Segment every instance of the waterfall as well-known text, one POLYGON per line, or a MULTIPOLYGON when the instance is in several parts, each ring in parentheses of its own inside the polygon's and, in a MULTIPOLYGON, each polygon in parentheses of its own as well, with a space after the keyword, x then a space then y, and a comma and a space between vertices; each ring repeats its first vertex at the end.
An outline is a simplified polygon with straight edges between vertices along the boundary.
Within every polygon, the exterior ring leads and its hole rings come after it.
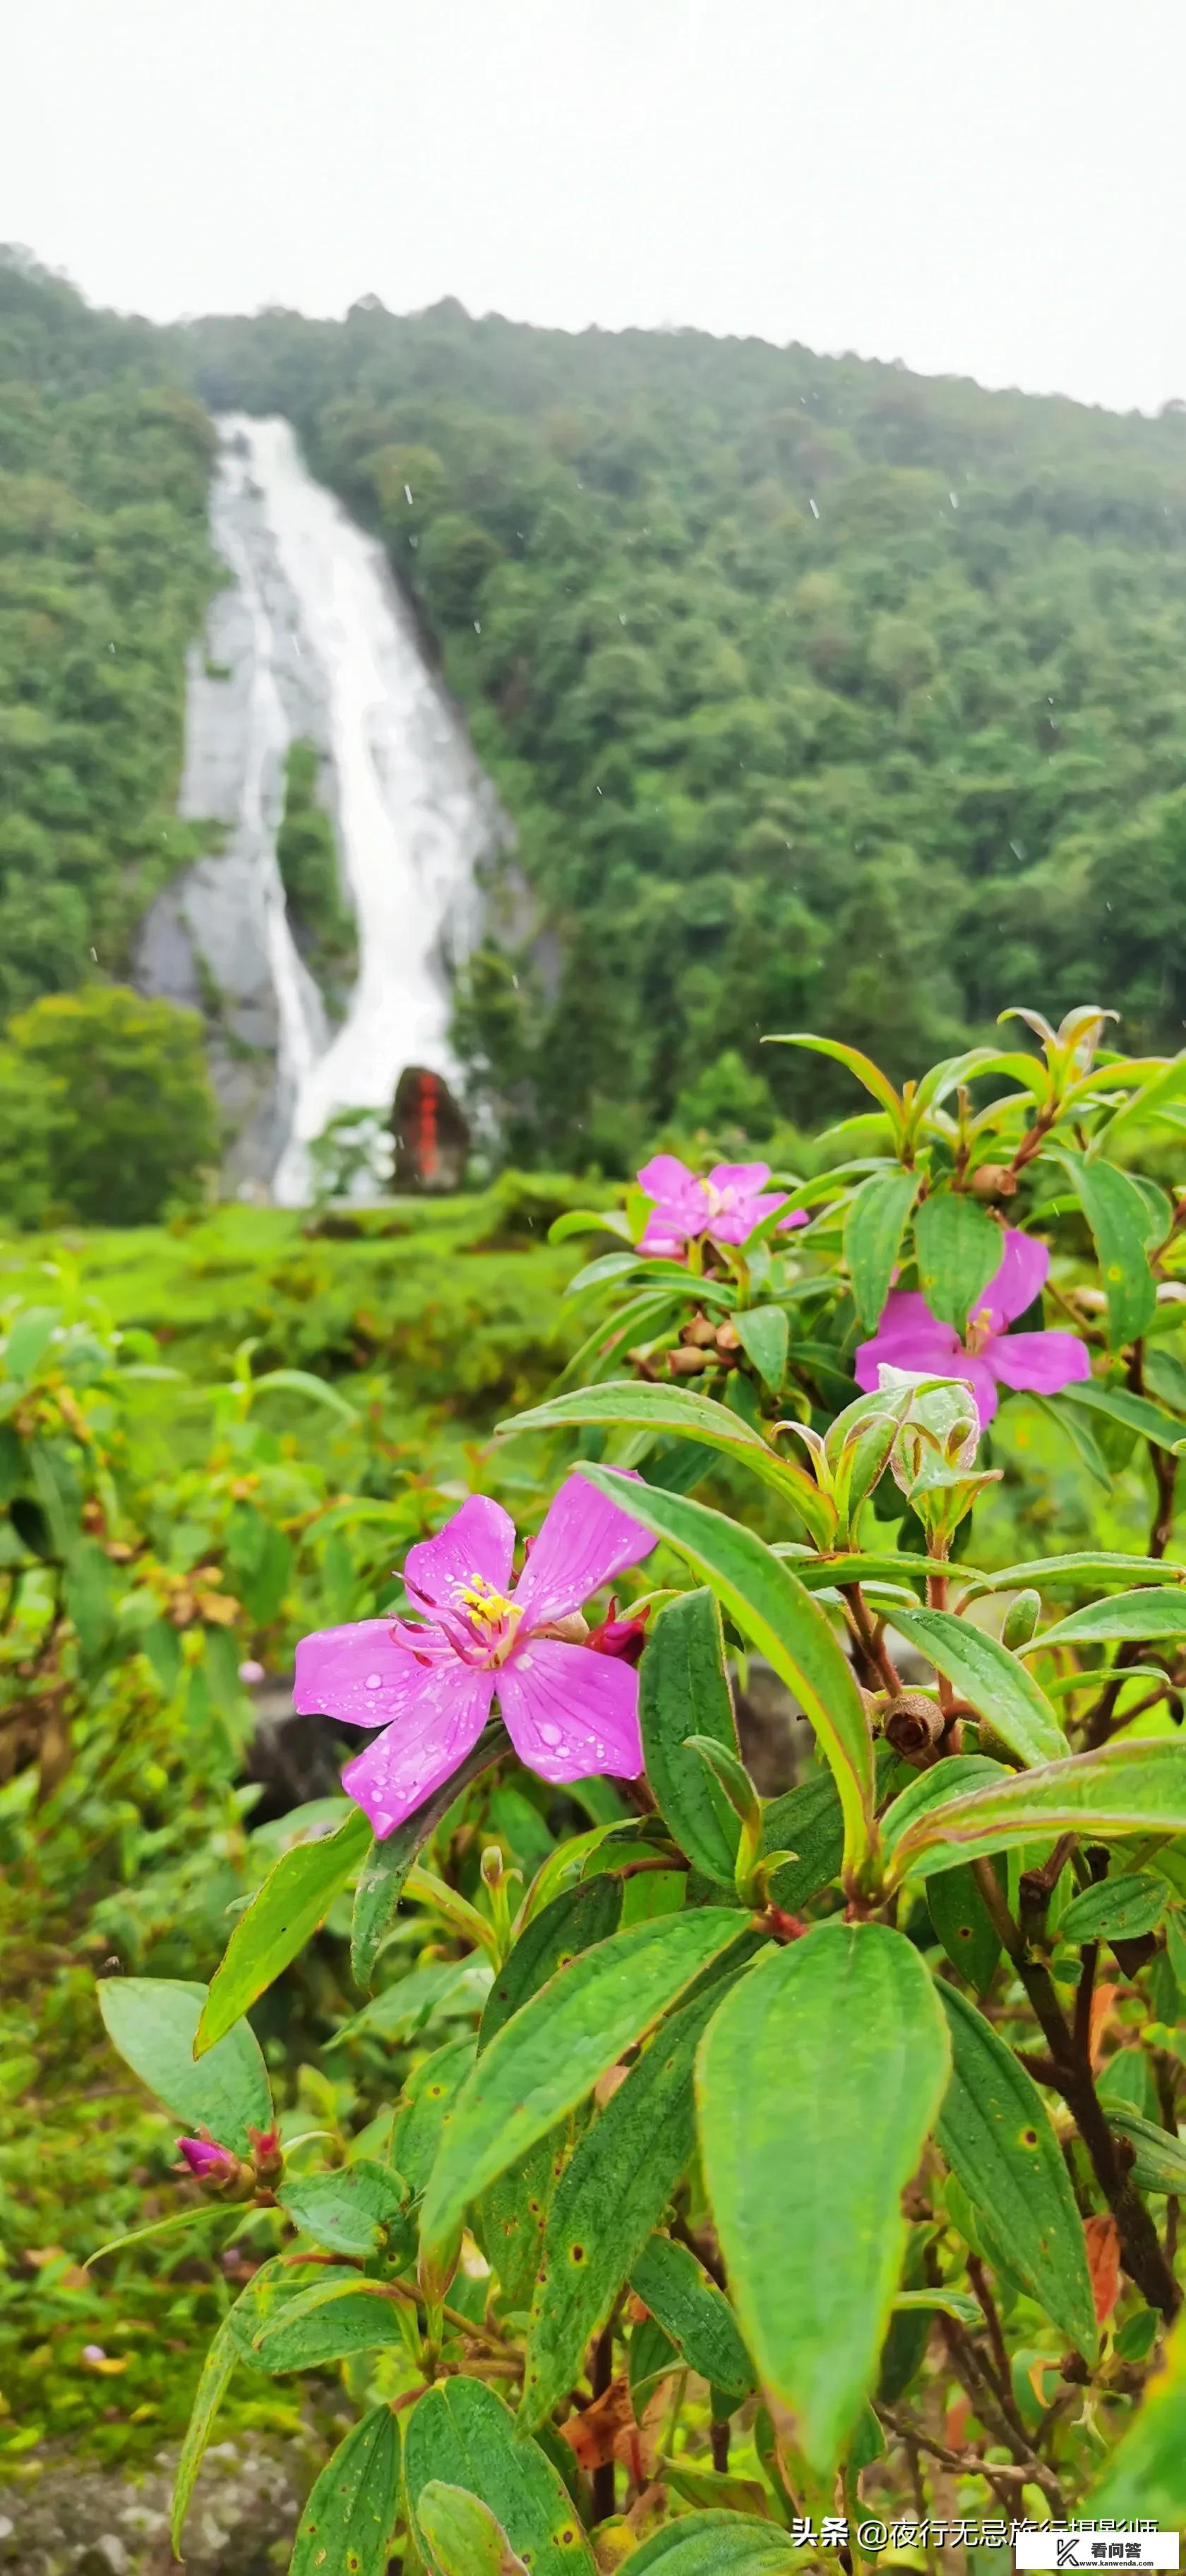
POLYGON ((451 701, 424 659, 413 620, 393 581, 382 549, 307 472, 288 421, 223 415, 211 508, 212 538, 231 578, 213 602, 204 649, 190 656, 183 814, 221 825, 222 843, 153 905, 141 948, 140 981, 148 989, 200 1004, 211 1022, 215 1079, 238 1133, 227 1168, 239 1186, 297 1205, 307 1196, 307 1147, 338 1109, 389 1109, 400 1070, 417 1062, 449 1075, 449 965, 473 942, 476 864, 506 838, 506 825, 451 701), (276 856, 288 745, 302 736, 318 745, 358 940, 359 970, 342 1025, 331 1033, 320 995, 294 943, 276 856))

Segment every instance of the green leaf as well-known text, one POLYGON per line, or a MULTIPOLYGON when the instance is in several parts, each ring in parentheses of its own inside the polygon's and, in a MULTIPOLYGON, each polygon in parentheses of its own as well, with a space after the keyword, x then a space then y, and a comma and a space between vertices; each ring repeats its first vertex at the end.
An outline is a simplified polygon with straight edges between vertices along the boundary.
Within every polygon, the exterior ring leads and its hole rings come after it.
POLYGON ((1139 2190, 1174 2196, 1186 2195, 1186 2146, 1176 2132, 1171 2132, 1122 2105, 1109 2100, 1106 2106, 1108 2126, 1131 2143, 1136 2152, 1131 2169, 1131 2179, 1139 2190))
POLYGON ((675 2341, 692 2369, 738 2404, 755 2388, 755 2374, 728 2301, 689 2249, 664 2233, 654 2233, 630 2267, 630 2286, 665 2332, 675 2341))
POLYGON ((762 1042, 795 1046, 824 1055, 846 1066, 879 1103, 889 1118, 895 1135, 900 1134, 904 1121, 904 1103, 880 1068, 862 1051, 836 1040, 807 1033, 767 1035, 762 1042))
POLYGON ((556 1244, 583 1234, 602 1232, 615 1234, 629 1242, 629 1229, 624 1212, 616 1209, 599 1210, 566 1210, 549 1226, 548 1243, 556 1244))
POLYGON ((914 1236, 921 1289, 930 1312, 962 1334, 982 1292, 1001 1264, 1005 1245, 1001 1230, 978 1200, 964 1193, 946 1191, 927 1197, 915 1213, 914 1236))
POLYGON ((746 1309, 740 1308, 734 1314, 733 1321, 742 1347, 765 1383, 777 1394, 781 1388, 785 1375, 789 1342, 789 1319, 785 1308, 771 1304, 746 1309))
MULTIPOLYGON (((1105 1842, 1145 1830, 1186 1833, 1186 1745, 1162 1739, 1125 1737, 1097 1752, 1087 1753, 989 1785, 930 1807, 897 1836, 888 1872, 891 1884, 1034 1840, 1073 1831, 1105 1842)), ((890 1840, 895 1810, 883 1821, 890 1840)))
POLYGON ((579 1954, 608 1938, 617 1928, 622 1905, 622 1884, 611 1875, 602 1873, 562 1893, 536 1914, 516 1940, 487 1997, 479 2030, 478 2049, 480 2055, 504 2025, 555 1973, 579 1954))
POLYGON ((576 1957, 518 2010, 477 2060, 453 2108, 426 2192, 420 2225, 426 2280, 450 2243, 470 2203, 581 2101, 597 2081, 709 1964, 747 1930, 746 1918, 735 1910, 705 1908, 640 1922, 576 1957))
POLYGON ((171 2510, 171 2542, 175 2557, 179 2557, 182 2531, 201 2461, 211 2436, 213 2424, 240 2356, 229 2319, 223 2318, 206 2353, 175 2472, 171 2510))
POLYGON ((1024 1651, 1029 1655, 1056 1645, 1165 1638, 1176 1639, 1186 1635, 1186 1590, 1148 1587, 1143 1590, 1119 1594, 1084 1606, 1035 1636, 1024 1651))
POLYGON ((949 1959, 981 1995, 991 1982, 1000 1954, 1001 1943, 985 1907, 969 1864, 936 1874, 927 1884, 927 1902, 934 1928, 949 1959))
POLYGON ((24 1382, 31 1378, 45 1353, 61 1318, 61 1307, 28 1306, 21 1310, 7 1332, 3 1344, 3 1358, 6 1374, 12 1379, 24 1382))
POLYGON ((439 2480, 430 2480, 420 2493, 418 2512, 420 2531, 436 2576, 529 2576, 528 2564, 512 2551, 506 2533, 493 2514, 475 2495, 439 2480))
POLYGON ((334 1834, 296 1845, 282 1855, 235 1926, 223 1958, 211 1984, 194 2045, 199 2058, 210 2050, 302 1951, 366 1851, 371 1833, 364 1811, 355 1807, 334 1834))
POLYGON ((1026 1764, 1056 1761, 1067 1752, 1066 1738, 1052 1707, 1024 1665, 995 1638, 961 1618, 939 1610, 894 1605, 893 1622, 910 1643, 918 1648, 991 1725, 995 1736, 1026 1764))
POLYGON ((1083 2228, 1056 2135, 1038 2089, 1011 2050, 970 2002, 945 1982, 938 1989, 951 2031, 953 2073, 936 2128, 943 2155, 1015 2271, 1053 2322, 1085 2356, 1095 2358, 1098 2340, 1083 2228))
POLYGON ((629 2561, 631 2576, 651 2576, 660 2569, 663 2576, 789 2576, 800 2560, 792 2556, 787 2534, 763 2519, 710 2509, 665 2525, 629 2561))
POLYGON ((870 1175, 850 1200, 844 1219, 843 1254, 850 1275, 859 1321, 869 1332, 875 1328, 884 1307, 899 1258, 904 1230, 918 1187, 917 1174, 896 1168, 870 1175))
POLYGON ((410 2260, 415 2248, 415 2233, 403 2215, 410 2194, 405 2180, 390 2167, 362 2157, 339 2169, 303 2175, 287 2181, 276 2197, 300 2230, 312 2236, 320 2246, 345 2254, 369 2257, 384 2250, 390 2258, 405 2252, 410 2260))
POLYGON ((1149 1222, 1145 1202, 1134 1181, 1119 1168, 1060 1146, 1046 1150, 1066 1170, 1082 1205, 1096 1248, 1108 1302, 1109 1340, 1114 1349, 1142 1335, 1155 1310, 1156 1292, 1146 1247, 1149 1222))
POLYGON ((475 2039, 467 2033, 436 2050, 408 2079, 392 2131, 390 2157, 416 2193, 423 2193, 439 2150, 444 2125, 474 2063, 475 2039))
POLYGON ((307 2288, 285 2302, 279 2315, 266 2321, 251 2339, 260 2369, 270 2374, 320 2367, 384 2345, 404 2343, 397 2304, 380 2283, 366 2281, 353 2269, 340 2276, 328 2268, 307 2288))
POLYGON ((319 2475, 301 2514, 288 2576, 325 2576, 328 2570, 350 2571, 350 2576, 385 2576, 393 2548, 399 2501, 400 2451, 398 2426, 387 2404, 372 2408, 351 2430, 319 2475))
POLYGON ((1059 1940, 1075 1943, 1103 1940, 1139 1938, 1157 1928, 1171 1894, 1164 1880, 1137 1872, 1124 1872, 1082 1890, 1068 1906, 1056 1925, 1059 1940))
POLYGON ((1186 1422, 1131 1391, 1090 1379, 1063 1388, 1053 1410, 1065 1424, 1065 1406, 1093 1411, 1121 1424, 1162 1449, 1175 1453, 1186 1441, 1186 1422))
POLYGON ((982 1595, 1033 1584, 1044 1590, 1064 1584, 1145 1582, 1150 1588, 1183 1583, 1185 1569, 1172 1563, 1111 1552, 1080 1551, 1043 1559, 1030 1560, 987 1575, 978 1574, 967 1583, 963 1597, 966 1601, 982 1595))
MULTIPOLYGON (((875 1790, 873 1748, 867 1717, 848 1663, 824 1615, 788 1567, 752 1531, 686 1497, 658 1493, 644 1486, 631 1491, 628 1507, 633 1516, 677 1548, 710 1584, 725 1608, 798 1699, 834 1772, 845 1820, 847 1856, 850 1865, 858 1865, 872 1846, 875 1790)), ((581 1461, 578 1471, 614 1502, 622 1499, 621 1477, 581 1461)))
POLYGON ((1072 1406, 1066 1410, 1060 1402, 1031 1393, 1025 1399, 1029 1406, 1067 1438, 1087 1473, 1104 1493, 1111 1495, 1114 1478, 1101 1446, 1082 1411, 1072 1406))
POLYGON ((977 2329, 983 2326, 983 2313, 977 2299, 970 2294, 944 2288, 937 2289, 923 2288, 898 2293, 893 2300, 894 2313, 920 2310, 945 2313, 961 2323, 977 2329))
POLYGON ((377 1955, 392 1926, 407 1878, 420 1850, 467 1786, 507 1750, 505 1731, 497 1721, 484 1729, 476 1745, 438 1790, 386 1838, 372 1841, 357 1882, 351 1929, 351 1972, 357 1986, 369 1988, 377 1955))
POLYGON ((635 2258, 661 2218, 696 2143, 692 2069, 701 2036, 722 1998, 716 1982, 665 2022, 580 2141, 558 2185, 547 2220, 528 2334, 522 2417, 531 2428, 541 2423, 580 2377, 587 2345, 604 2323, 635 2258))
POLYGON ((207 1987, 194 1982, 149 1978, 110 1977, 97 1985, 99 2006, 109 2039, 128 2065, 189 2132, 207 2127, 217 2142, 243 2157, 250 2153, 249 2127, 268 2130, 272 2119, 271 2091, 262 2054, 249 2024, 239 2019, 198 2064, 194 2058, 197 2029, 207 1997, 207 1987))
POLYGON ((919 1954, 903 1936, 880 1924, 828 1924, 766 1957, 727 1997, 702 2040, 697 2065, 697 2093, 706 2180, 738 2317, 764 2386, 791 2413, 795 2444, 821 2478, 833 2472, 861 2415, 887 2329, 906 2239, 900 2200, 948 2080, 948 2037, 933 1985, 919 1954))
POLYGON ((478 2380, 458 2376, 429 2389, 410 2413, 405 2440, 405 2480, 408 2507, 418 2544, 426 2540, 420 2521, 420 2502, 428 2486, 440 2482, 477 2497, 501 2525, 513 2550, 530 2566, 532 2576, 594 2576, 595 2561, 564 2482, 537 2442, 516 2427, 506 2407, 491 2389, 478 2380))
POLYGON ((675 1840, 697 1868, 716 1883, 732 1888, 738 1836, 736 1822, 726 1797, 698 1759, 686 1751, 687 1739, 696 1733, 713 1739, 735 1755, 739 1750, 732 1699, 727 1676, 720 1611, 711 1590, 700 1587, 665 1604, 651 1625, 640 1669, 639 1716, 647 1780, 675 1840))
POLYGON ((1084 2510, 1095 2517, 1109 2516, 1129 2521, 1141 2517, 1172 2531, 1186 2521, 1186 2317, 1180 2317, 1167 2344, 1164 2367, 1147 2384, 1141 2407, 1103 2473, 1102 2483, 1089 2495, 1084 2510))
POLYGON ((729 1456, 778 1491, 822 1545, 832 1529, 830 1515, 812 1479, 803 1470, 776 1456, 759 1433, 726 1406, 681 1389, 629 1381, 576 1389, 498 1426, 498 1436, 565 1429, 585 1424, 615 1426, 694 1439, 729 1456))
POLYGON ((111 1633, 114 1614, 114 1588, 113 1567, 103 1548, 94 1539, 84 1538, 74 1543, 69 1556, 65 1580, 65 1606, 76 1630, 82 1655, 87 1665, 92 1665, 100 1655, 111 1633))

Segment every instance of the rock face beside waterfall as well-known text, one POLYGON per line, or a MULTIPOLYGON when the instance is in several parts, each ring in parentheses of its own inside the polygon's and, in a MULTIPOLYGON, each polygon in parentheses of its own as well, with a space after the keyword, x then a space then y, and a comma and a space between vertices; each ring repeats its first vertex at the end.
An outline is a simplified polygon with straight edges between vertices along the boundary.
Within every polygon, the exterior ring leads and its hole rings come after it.
POLYGON ((231 1187, 297 1202, 305 1195, 305 1147, 339 1108, 389 1108, 400 1071, 413 1062, 452 1073, 447 1042, 450 968, 471 944, 477 917, 475 868, 508 833, 492 788, 478 767, 458 715, 423 658, 414 627, 378 546, 306 472, 287 422, 234 417, 221 422, 222 446, 211 502, 212 535, 229 573, 189 667, 183 813, 211 823, 211 850, 153 905, 142 934, 137 973, 142 988, 201 1009, 208 1020, 212 1074, 232 1132, 225 1177, 231 1187), (359 974, 343 1025, 331 1036, 321 998, 295 947, 276 859, 287 748, 296 739, 311 740, 322 756, 325 797, 335 823, 345 891, 358 920, 359 974))

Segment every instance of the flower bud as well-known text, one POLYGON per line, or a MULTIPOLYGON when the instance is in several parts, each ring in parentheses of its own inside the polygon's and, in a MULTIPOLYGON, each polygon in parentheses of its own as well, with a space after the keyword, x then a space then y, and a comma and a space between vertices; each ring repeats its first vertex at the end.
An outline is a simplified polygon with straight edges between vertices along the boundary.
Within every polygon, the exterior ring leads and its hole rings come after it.
POLYGON ((1014 1196, 1018 1186, 1017 1176, 1010 1167, 997 1163, 984 1163, 970 1177, 970 1189, 975 1196, 984 1199, 1014 1196))
POLYGON ((707 1349, 716 1339, 716 1328, 702 1315, 696 1315, 682 1327, 680 1338, 684 1345, 707 1349))
POLYGON ((483 1849, 480 1865, 480 1874, 486 1887, 492 1889, 500 1885, 504 1872, 503 1855, 498 1845, 492 1844, 483 1849))
POLYGON ((646 1643, 646 1618, 619 1618, 613 1615, 614 1607, 611 1603, 610 1613, 600 1625, 591 1630, 585 1642, 595 1652, 612 1656, 635 1666, 639 1663, 646 1643))
POLYGON ((1002 1642, 1010 1650, 1014 1651, 1028 1644, 1034 1635, 1041 1610, 1041 1598, 1036 1590, 1028 1589, 1019 1593, 1009 1605, 1002 1627, 1002 1642))
POLYGON ((226 2148, 209 2139, 182 2137, 177 2142, 179 2151, 193 2176, 210 2188, 222 2189, 238 2180, 240 2173, 239 2160, 226 2148))
POLYGON ((268 2180, 280 2173, 283 2166, 283 2156, 278 2131, 274 2126, 263 2132, 248 2124, 247 2133, 252 2149, 252 2158, 257 2178, 268 2180))
POLYGON ((674 1376, 694 1375, 703 1371, 708 1364, 706 1352, 692 1347, 682 1346, 668 1354, 668 1366, 670 1374, 674 1376))
POLYGON ((264 1666, 255 1658, 248 1658, 238 1665, 238 1679, 247 1686, 257 1686, 266 1678, 264 1666))

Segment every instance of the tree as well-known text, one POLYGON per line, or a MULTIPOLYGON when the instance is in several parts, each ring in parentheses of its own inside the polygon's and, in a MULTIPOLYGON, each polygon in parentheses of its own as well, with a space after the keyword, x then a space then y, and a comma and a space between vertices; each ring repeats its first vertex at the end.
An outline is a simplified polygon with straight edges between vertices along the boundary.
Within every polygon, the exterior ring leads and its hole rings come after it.
MULTIPOLYGON (((216 1108, 205 1064, 200 1017, 163 1000, 147 1000, 126 988, 91 985, 75 994, 46 996, 12 1022, 8 1032, 12 1062, 27 1075, 31 1094, 51 1103, 45 1126, 50 1199, 73 1221, 130 1226, 155 1221, 171 1199, 194 1204, 202 1196, 203 1174, 217 1159, 219 1141, 216 1108)), ((0 1172, 11 1167, 4 1153, 0 1172)))

